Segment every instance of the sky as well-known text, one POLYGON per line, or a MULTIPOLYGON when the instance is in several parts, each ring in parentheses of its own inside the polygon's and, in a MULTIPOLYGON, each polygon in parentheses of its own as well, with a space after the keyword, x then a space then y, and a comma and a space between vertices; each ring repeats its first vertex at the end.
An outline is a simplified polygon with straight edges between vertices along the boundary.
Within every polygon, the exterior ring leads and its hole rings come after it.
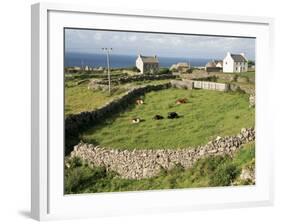
POLYGON ((181 57, 200 58, 223 59, 227 52, 236 53, 244 53, 248 59, 255 60, 255 38, 249 38, 225 37, 211 36, 185 35, 154 33, 132 32, 111 31, 80 29, 65 29, 65 51, 69 52, 90 53, 99 54, 104 52, 100 49, 104 47, 113 48, 112 54, 132 55, 136 55, 140 54, 145 55, 156 55, 160 57, 181 57))

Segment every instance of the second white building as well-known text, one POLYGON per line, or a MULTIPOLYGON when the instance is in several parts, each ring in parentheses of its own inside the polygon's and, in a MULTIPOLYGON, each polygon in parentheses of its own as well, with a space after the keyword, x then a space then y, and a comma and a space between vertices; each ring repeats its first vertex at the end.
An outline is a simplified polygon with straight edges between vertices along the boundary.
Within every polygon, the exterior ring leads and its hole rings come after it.
POLYGON ((247 72, 248 70, 248 61, 244 54, 245 53, 237 54, 231 54, 229 51, 223 61, 223 72, 230 73, 234 73, 247 72))
POLYGON ((136 60, 136 66, 140 71, 141 74, 157 74, 159 70, 159 61, 156 55, 154 56, 144 56, 139 54, 136 60))

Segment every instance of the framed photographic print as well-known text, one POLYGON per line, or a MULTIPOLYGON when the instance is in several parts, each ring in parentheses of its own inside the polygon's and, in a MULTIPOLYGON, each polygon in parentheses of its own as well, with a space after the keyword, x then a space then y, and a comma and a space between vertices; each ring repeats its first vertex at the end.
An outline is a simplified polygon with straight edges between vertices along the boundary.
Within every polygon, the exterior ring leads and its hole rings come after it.
POLYGON ((80 6, 40 3, 32 6, 32 200, 32 217, 39 220, 66 218, 93 217, 213 208, 269 205, 273 202, 272 177, 272 155, 273 147, 270 134, 270 112, 272 108, 267 97, 271 82, 272 52, 273 42, 272 38, 273 20, 269 18, 205 14, 197 13, 132 10, 133 11, 100 9, 80 6))

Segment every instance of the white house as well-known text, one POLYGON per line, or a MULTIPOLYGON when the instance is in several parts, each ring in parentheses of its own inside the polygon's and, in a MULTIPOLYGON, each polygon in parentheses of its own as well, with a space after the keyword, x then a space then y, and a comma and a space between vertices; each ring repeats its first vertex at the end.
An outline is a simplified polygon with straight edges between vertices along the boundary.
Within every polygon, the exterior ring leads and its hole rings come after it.
POLYGON ((248 61, 244 54, 245 53, 236 54, 232 54, 228 52, 226 56, 223 61, 223 72, 235 73, 246 72, 248 71, 248 61))
POLYGON ((215 59, 216 67, 221 68, 223 68, 223 60, 216 60, 215 59))
POLYGON ((221 60, 211 60, 213 61, 209 61, 205 66, 205 70, 208 72, 218 72, 222 70, 223 65, 223 61, 221 60))
POLYGON ((159 69, 159 61, 156 55, 154 56, 144 56, 139 54, 136 60, 136 66, 140 71, 140 73, 145 74, 154 74, 158 73, 159 69))
POLYGON ((168 69, 171 71, 176 71, 182 73, 186 73, 190 67, 190 65, 188 63, 184 62, 178 62, 180 63, 174 64, 168 69))

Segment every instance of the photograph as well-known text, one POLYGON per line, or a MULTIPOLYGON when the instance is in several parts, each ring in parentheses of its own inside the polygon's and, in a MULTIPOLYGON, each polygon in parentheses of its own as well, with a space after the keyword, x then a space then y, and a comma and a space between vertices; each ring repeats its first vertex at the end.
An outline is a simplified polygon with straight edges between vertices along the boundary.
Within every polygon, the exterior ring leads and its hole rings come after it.
POLYGON ((141 31, 94 29, 64 27, 64 105, 64 194, 72 194, 118 192, 219 187, 237 187, 245 185, 255 185, 255 79, 256 38, 243 36, 220 36, 204 34, 182 33, 165 33, 141 31))

